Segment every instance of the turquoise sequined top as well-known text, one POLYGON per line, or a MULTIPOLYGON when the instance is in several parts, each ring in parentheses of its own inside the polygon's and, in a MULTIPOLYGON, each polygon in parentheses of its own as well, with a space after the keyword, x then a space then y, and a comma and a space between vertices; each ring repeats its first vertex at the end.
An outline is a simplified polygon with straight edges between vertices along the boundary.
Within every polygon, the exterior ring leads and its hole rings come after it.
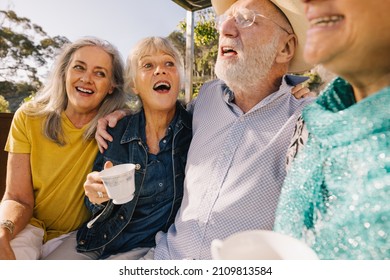
POLYGON ((297 155, 285 181, 277 210, 274 230, 304 240, 318 255, 320 259, 390 259, 390 87, 384 88, 379 92, 364 99, 360 102, 355 102, 351 86, 341 78, 337 78, 328 87, 316 102, 306 107, 302 113, 309 135, 306 145, 297 155))

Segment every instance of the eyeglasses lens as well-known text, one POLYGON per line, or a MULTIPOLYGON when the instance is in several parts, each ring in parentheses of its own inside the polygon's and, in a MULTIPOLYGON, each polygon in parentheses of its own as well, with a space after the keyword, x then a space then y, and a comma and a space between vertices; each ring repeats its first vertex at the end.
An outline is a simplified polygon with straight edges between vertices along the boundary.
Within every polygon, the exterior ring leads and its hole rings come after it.
POLYGON ((229 15, 225 14, 221 15, 216 18, 216 20, 215 25, 218 31, 221 27, 224 22, 228 19, 232 17, 234 17, 236 23, 238 27, 243 28, 251 26, 254 23, 256 15, 253 11, 246 9, 240 9, 235 11, 233 15, 229 15))

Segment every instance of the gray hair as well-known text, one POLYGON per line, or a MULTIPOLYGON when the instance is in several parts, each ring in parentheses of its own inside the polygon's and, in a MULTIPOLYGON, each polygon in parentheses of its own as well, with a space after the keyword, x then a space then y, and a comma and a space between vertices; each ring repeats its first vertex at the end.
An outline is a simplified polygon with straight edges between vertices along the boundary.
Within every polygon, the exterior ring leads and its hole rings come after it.
MULTIPOLYGON (((179 52, 176 48, 168 38, 160 37, 156 37, 152 36, 140 40, 135 46, 129 54, 127 58, 125 70, 125 91, 129 93, 134 103, 138 103, 138 106, 142 106, 141 100, 138 95, 134 94, 132 90, 137 72, 137 68, 139 60, 144 56, 151 53, 158 52, 162 52, 168 55, 172 56, 176 63, 176 66, 179 72, 180 84, 181 90, 184 86, 184 68, 182 58, 179 52)), ((135 110, 140 109, 136 108, 135 110)))
POLYGON ((66 90, 66 73, 75 52, 82 47, 91 46, 97 46, 109 54, 112 59, 112 85, 114 89, 112 94, 108 94, 104 99, 101 104, 96 115, 89 124, 84 134, 84 140, 92 139, 95 133, 98 119, 118 109, 126 106, 127 97, 123 89, 124 78, 123 73, 124 66, 122 58, 117 48, 108 42, 94 37, 84 37, 72 43, 65 45, 55 62, 53 68, 47 81, 43 88, 39 91, 32 101, 26 103, 22 106, 22 110, 28 115, 46 117, 43 131, 44 135, 60 145, 65 145, 65 140, 61 123, 61 115, 67 107, 68 101, 66 90))

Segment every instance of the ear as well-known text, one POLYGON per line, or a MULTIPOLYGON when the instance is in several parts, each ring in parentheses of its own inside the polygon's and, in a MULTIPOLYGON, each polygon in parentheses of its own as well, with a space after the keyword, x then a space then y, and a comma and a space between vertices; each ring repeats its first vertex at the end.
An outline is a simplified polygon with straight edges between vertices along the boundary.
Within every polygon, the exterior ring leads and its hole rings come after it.
POLYGON ((108 94, 112 94, 115 88, 114 86, 111 86, 108 92, 108 94))
POLYGON ((137 89, 137 85, 135 80, 134 79, 131 87, 130 87, 133 93, 137 95, 139 94, 139 91, 137 89))
POLYGON ((295 34, 290 34, 284 38, 281 39, 282 48, 278 51, 276 58, 276 62, 281 64, 290 62, 294 56, 297 44, 297 38, 295 34))
POLYGON ((136 87, 131 87, 132 92, 137 95, 139 94, 139 93, 136 87))

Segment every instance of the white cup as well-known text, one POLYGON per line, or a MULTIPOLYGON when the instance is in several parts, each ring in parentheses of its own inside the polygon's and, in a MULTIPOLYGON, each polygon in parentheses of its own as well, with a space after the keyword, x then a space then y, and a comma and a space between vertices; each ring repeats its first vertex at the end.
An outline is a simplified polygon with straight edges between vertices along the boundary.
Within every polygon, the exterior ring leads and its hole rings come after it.
POLYGON ((246 231, 234 234, 225 239, 224 241, 216 239, 211 242, 211 250, 212 258, 216 260, 283 260, 313 260, 318 258, 314 251, 311 248, 301 241, 286 235, 271 231, 261 230, 254 230, 250 231, 246 231))
POLYGON ((135 177, 134 179, 135 171, 135 164, 124 164, 116 165, 110 168, 103 170, 99 173, 104 185, 106 188, 108 196, 112 199, 114 204, 123 204, 128 202, 132 200, 134 196, 135 188, 135 177))

